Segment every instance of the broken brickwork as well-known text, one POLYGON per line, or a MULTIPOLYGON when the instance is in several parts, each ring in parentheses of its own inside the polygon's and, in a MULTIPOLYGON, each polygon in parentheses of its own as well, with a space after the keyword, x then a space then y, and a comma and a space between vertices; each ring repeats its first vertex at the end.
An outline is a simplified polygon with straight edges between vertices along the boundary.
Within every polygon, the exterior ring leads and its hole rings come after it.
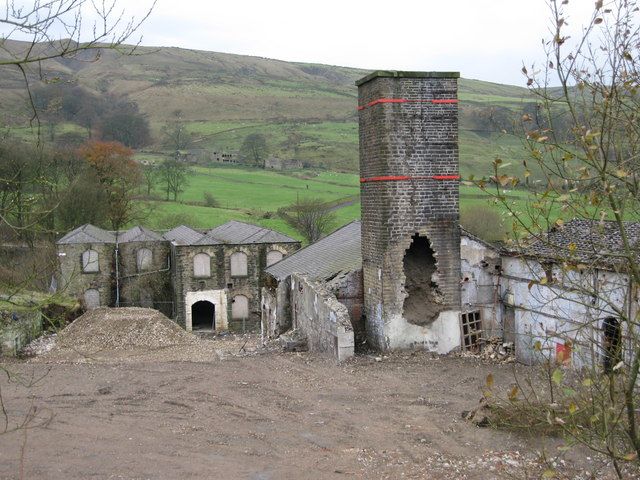
POLYGON ((357 82, 359 88, 360 164, 362 211, 362 247, 367 340, 380 350, 417 347, 445 353, 459 345, 460 277, 460 246, 459 211, 457 73, 429 72, 375 72, 357 82))

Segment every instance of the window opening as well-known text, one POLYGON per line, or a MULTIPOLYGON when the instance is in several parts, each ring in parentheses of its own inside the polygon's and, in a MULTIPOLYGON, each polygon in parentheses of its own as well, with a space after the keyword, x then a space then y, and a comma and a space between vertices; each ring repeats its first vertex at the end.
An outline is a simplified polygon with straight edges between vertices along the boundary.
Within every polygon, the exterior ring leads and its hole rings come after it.
POLYGON ((474 311, 461 314, 462 341, 462 345, 465 350, 474 351, 479 351, 482 347, 483 342, 481 312, 479 311, 474 311))

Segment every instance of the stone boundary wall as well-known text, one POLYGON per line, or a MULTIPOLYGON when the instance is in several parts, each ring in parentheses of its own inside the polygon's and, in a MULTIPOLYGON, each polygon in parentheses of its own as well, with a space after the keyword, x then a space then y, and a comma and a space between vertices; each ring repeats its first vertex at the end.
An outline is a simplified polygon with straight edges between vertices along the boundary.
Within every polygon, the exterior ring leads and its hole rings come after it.
POLYGON ((42 313, 38 311, 33 312, 17 312, 17 319, 6 325, 0 325, 0 356, 15 356, 19 354, 23 347, 42 334, 43 328, 42 313))
POLYGON ((354 333, 349 313, 346 307, 337 300, 335 296, 319 283, 310 281, 305 275, 293 274, 291 280, 291 302, 293 313, 293 327, 301 332, 307 339, 309 351, 330 354, 339 362, 346 360, 354 355, 354 333))

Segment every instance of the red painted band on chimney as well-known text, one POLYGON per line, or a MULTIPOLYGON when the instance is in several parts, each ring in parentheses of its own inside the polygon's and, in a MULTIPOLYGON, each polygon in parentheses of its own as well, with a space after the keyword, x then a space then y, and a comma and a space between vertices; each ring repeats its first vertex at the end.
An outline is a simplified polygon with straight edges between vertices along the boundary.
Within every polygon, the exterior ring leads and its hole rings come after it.
POLYGON ((370 102, 363 106, 358 106, 357 109, 359 111, 379 104, 390 103, 421 103, 444 104, 454 104, 458 103, 458 99, 414 99, 414 100, 399 98, 400 99, 388 98, 381 98, 370 102))
POLYGON ((457 175, 445 175, 423 176, 405 176, 380 176, 365 178, 360 178, 360 183, 378 182, 387 181, 396 181, 417 180, 422 179, 445 180, 459 180, 461 176, 457 175))

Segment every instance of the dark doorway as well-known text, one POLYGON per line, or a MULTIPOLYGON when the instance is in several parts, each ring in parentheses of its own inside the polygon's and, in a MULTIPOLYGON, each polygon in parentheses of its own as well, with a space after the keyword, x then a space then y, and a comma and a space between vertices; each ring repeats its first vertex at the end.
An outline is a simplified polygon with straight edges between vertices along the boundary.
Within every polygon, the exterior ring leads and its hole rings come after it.
POLYGON ((603 348, 604 352, 603 361, 603 366, 604 372, 608 374, 613 372, 614 367, 621 361, 621 331, 619 321, 613 317, 607 317, 602 321, 603 339, 603 348))
POLYGON ((192 305, 192 330, 215 330, 215 305, 208 301, 198 301, 192 305))
POLYGON ((405 283, 404 287, 407 294, 403 307, 403 315, 406 320, 416 325, 426 325, 434 321, 444 306, 444 298, 434 279, 436 271, 436 262, 433 251, 427 238, 416 234, 412 238, 410 248, 406 250, 403 262, 405 278, 405 283))

